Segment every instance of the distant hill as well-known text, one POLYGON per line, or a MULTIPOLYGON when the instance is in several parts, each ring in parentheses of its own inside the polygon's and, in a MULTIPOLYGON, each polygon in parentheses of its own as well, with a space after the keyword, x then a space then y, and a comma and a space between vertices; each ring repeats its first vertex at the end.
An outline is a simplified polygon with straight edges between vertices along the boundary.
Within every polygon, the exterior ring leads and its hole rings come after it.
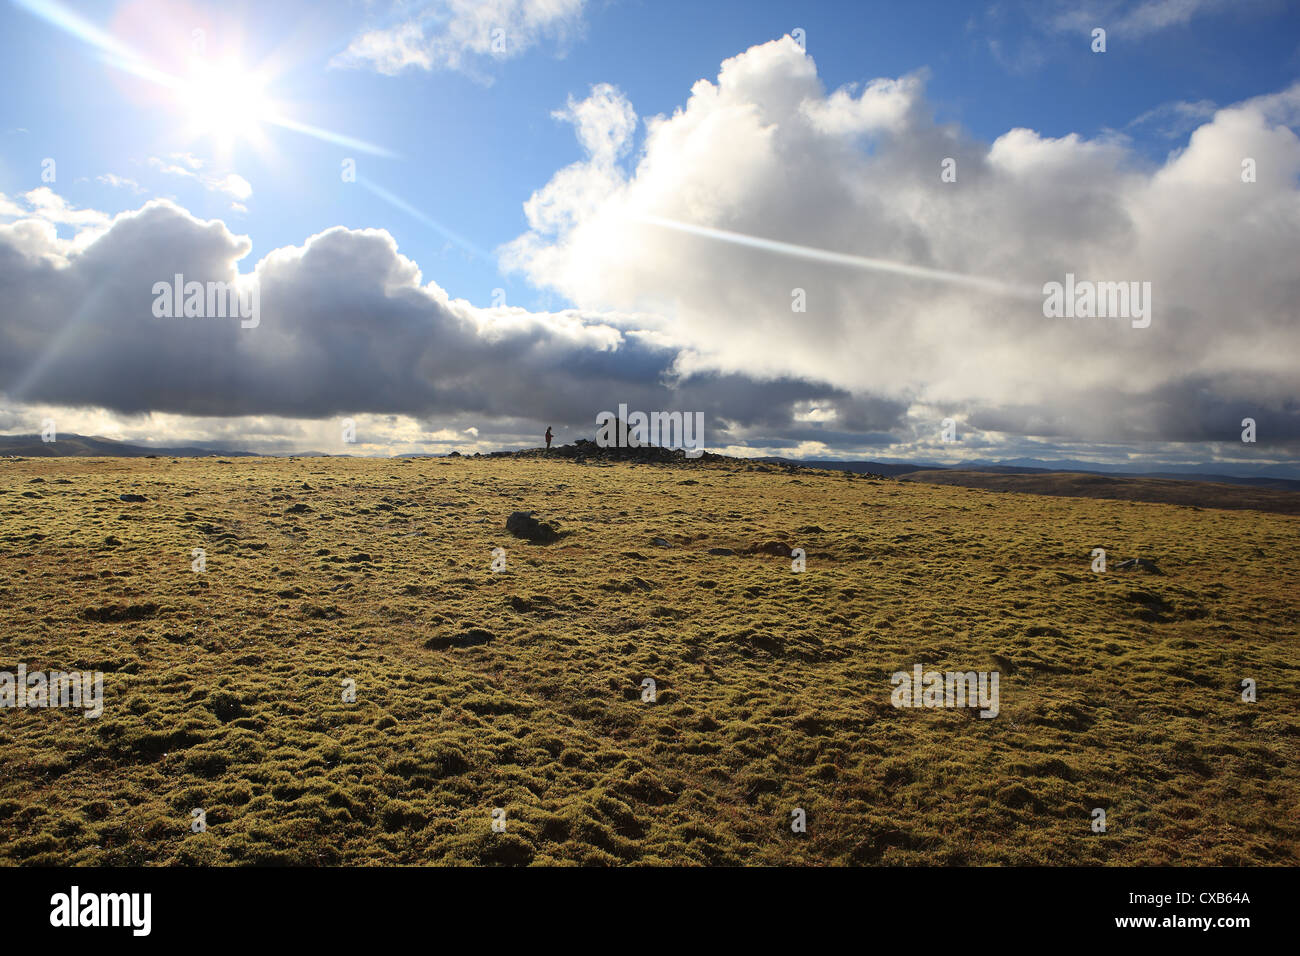
POLYGON ((253 453, 191 446, 174 447, 137 445, 103 438, 60 433, 55 442, 44 442, 39 434, 26 435, 0 435, 0 455, 27 457, 145 457, 151 455, 175 457, 236 456, 249 456, 253 453))
MULTIPOLYGON (((1170 504, 1207 508, 1244 509, 1286 514, 1300 514, 1300 490, 1285 490, 1274 487, 1258 487, 1247 484, 1214 482, 1205 479, 1189 480, 1190 476, 1163 478, 1060 472, 1024 474, 1001 474, 984 471, 939 469, 914 472, 901 476, 898 480, 960 486, 1000 492, 1013 492, 1057 496, 1112 499, 1170 504)), ((1292 486, 1300 486, 1300 482, 1282 482, 1292 486)))
POLYGON ((794 459, 772 456, 751 459, 755 461, 781 465, 791 465, 814 469, 846 471, 858 474, 872 474, 893 477, 920 471, 933 470, 945 470, 946 466, 914 463, 897 463, 870 461, 850 461, 830 459, 794 459))
POLYGON ((977 461, 954 466, 927 463, 794 459, 768 456, 757 460, 775 463, 790 463, 812 468, 877 474, 894 477, 926 472, 1003 475, 1090 474, 1122 478, 1145 478, 1235 484, 1300 492, 1300 480, 1270 473, 1275 472, 1291 473, 1282 466, 1258 466, 1260 474, 1246 475, 1221 474, 1214 470, 1223 466, 1211 464, 1171 467, 1158 471, 1148 472, 1119 467, 1111 468, 1078 461, 1047 462, 1029 459, 1021 459, 998 462, 977 461))

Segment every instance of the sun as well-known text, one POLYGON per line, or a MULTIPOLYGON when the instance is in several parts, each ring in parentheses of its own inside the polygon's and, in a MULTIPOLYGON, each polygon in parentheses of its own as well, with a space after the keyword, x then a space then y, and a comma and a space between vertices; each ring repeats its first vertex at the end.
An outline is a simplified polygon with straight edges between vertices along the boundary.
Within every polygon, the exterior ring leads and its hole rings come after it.
POLYGON ((207 137, 227 146, 238 140, 250 140, 259 137, 263 123, 271 114, 266 89, 253 73, 234 61, 212 63, 196 57, 190 64, 189 74, 176 88, 178 104, 185 117, 190 135, 194 137, 207 137))

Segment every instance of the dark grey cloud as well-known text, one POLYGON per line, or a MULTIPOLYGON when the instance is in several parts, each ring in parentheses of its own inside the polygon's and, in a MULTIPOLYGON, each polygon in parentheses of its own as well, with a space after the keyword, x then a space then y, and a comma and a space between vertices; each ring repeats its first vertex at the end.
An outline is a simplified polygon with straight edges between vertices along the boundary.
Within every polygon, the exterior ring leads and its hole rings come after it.
POLYGON ((274 416, 312 419, 369 413, 484 421, 527 417, 572 429, 593 429, 596 412, 627 404, 630 409, 704 411, 708 420, 771 428, 789 426, 797 402, 837 400, 882 428, 899 423, 904 405, 851 397, 841 389, 787 377, 766 381, 739 374, 675 374, 678 351, 614 326, 598 315, 477 309, 426 283, 385 231, 331 229, 294 248, 276 250, 256 264, 260 322, 246 329, 237 318, 158 318, 153 313, 155 283, 174 280, 232 282, 250 244, 218 222, 201 222, 169 202, 157 201, 114 220, 93 242, 79 249, 38 229, 34 222, 0 228, 0 285, 8 305, 0 331, 0 387, 13 402, 95 406, 128 415, 157 411, 189 416, 274 416))

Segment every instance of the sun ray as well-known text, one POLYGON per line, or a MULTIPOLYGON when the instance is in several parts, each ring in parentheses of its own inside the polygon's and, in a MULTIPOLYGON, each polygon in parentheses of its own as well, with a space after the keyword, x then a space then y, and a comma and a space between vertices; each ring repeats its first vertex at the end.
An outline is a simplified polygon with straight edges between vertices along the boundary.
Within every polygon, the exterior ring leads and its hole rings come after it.
POLYGON ((185 110, 193 128, 197 117, 202 130, 228 142, 235 136, 253 138, 261 124, 273 125, 320 140, 386 158, 400 158, 397 153, 372 143, 283 116, 266 104, 266 92, 252 73, 236 63, 226 63, 211 67, 197 64, 189 78, 178 77, 157 68, 116 38, 54 0, 13 0, 15 5, 98 50, 107 65, 172 91, 179 106, 185 110))
POLYGON ((416 219, 464 250, 481 259, 490 260, 490 256, 476 245, 445 227, 391 192, 369 181, 363 177, 359 177, 357 181, 370 192, 416 219))

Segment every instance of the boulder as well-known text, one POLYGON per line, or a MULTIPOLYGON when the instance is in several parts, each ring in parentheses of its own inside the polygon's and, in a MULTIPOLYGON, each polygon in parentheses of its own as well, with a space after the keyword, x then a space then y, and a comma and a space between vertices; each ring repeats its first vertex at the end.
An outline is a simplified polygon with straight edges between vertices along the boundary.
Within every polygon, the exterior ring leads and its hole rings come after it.
POLYGON ((506 530, 514 536, 537 543, 549 543, 557 540, 563 535, 553 524, 540 521, 532 516, 531 512, 518 511, 511 514, 506 521, 506 530))
POLYGON ((1142 558, 1134 558, 1119 563, 1116 568, 1120 570, 1143 570, 1149 573, 1162 574, 1153 560, 1142 558))

